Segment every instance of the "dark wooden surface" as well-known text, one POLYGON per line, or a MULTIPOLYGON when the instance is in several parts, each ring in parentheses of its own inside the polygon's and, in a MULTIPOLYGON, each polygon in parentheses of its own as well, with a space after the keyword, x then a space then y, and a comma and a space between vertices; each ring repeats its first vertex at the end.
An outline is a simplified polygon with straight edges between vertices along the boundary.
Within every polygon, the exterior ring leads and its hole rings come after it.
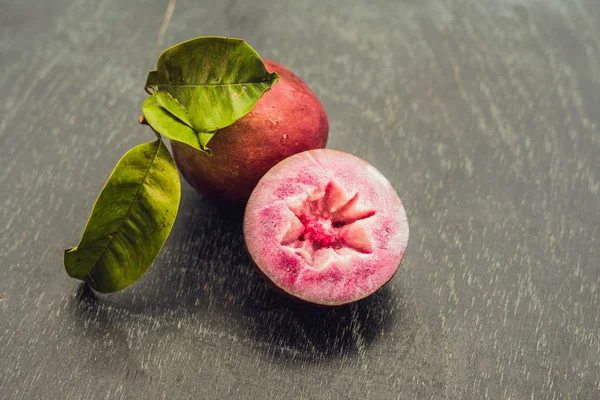
POLYGON ((467 1, 285 0, 177 1, 167 30, 163 24, 168 2, 156 0, 0 0, 0 399, 595 399, 600 398, 600 10, 599 0, 467 1), (146 74, 164 47, 202 34, 243 37, 264 57, 274 59, 298 73, 321 98, 331 122, 330 147, 354 153, 373 163, 392 181, 405 204, 411 229, 407 255, 400 271, 387 287, 365 301, 335 309, 317 309, 292 303, 267 290, 243 251, 239 212, 216 205, 184 186, 180 213, 173 233, 150 273, 132 287, 116 295, 98 297, 63 273, 62 250, 77 243, 95 198, 117 160, 130 146, 153 139, 149 129, 138 125, 146 74))

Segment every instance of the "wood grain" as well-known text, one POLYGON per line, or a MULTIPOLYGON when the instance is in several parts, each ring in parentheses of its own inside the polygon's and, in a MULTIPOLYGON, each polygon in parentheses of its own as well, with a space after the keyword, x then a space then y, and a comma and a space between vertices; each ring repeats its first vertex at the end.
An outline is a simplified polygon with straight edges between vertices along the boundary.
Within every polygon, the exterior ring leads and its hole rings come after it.
POLYGON ((374 1, 177 1, 164 34, 161 29, 170 2, 155 0, 0 0, 0 349, 0 399, 202 398, 217 399, 592 399, 600 398, 600 9, 596 0, 508 1, 476 0, 374 1), (330 147, 358 154, 376 166, 393 182, 406 208, 412 230, 402 271, 382 291, 357 304, 335 309, 316 309, 289 302, 268 290, 251 266, 242 246, 240 219, 243 212, 212 203, 185 186, 181 210, 172 235, 152 270, 134 286, 116 295, 98 297, 63 273, 62 250, 76 243, 98 192, 120 156, 133 145, 153 139, 150 130, 138 124, 145 76, 163 47, 200 35, 244 37, 262 56, 282 63, 302 77, 321 98, 331 122, 330 147))

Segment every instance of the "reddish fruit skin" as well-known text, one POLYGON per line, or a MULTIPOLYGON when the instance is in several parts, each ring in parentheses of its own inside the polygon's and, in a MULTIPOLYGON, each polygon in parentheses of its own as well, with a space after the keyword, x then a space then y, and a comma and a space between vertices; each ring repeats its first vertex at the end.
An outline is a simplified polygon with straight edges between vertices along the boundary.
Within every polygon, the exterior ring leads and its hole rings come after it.
POLYGON ((187 182, 199 192, 237 203, 245 202, 260 179, 269 169, 282 160, 294 154, 307 150, 325 147, 328 139, 329 125, 325 110, 316 96, 297 76, 283 66, 268 60, 264 60, 267 70, 280 74, 279 80, 259 100, 251 112, 228 127, 218 130, 208 145, 213 153, 212 157, 183 143, 172 141, 172 152, 177 165, 187 182))

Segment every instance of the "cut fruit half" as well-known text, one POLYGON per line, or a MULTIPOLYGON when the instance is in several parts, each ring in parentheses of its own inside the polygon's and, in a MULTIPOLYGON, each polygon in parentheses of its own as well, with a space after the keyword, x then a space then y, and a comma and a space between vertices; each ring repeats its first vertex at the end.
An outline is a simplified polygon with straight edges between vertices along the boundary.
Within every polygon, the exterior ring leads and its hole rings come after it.
POLYGON ((392 278, 403 258, 408 238, 409 228, 403 205, 391 184, 379 171, 365 161, 353 155, 335 150, 317 149, 297 154, 282 161, 265 174, 252 193, 246 207, 244 222, 244 238, 250 256, 261 273, 273 284, 292 297, 312 303, 324 305, 339 305, 355 301, 374 293, 392 278))

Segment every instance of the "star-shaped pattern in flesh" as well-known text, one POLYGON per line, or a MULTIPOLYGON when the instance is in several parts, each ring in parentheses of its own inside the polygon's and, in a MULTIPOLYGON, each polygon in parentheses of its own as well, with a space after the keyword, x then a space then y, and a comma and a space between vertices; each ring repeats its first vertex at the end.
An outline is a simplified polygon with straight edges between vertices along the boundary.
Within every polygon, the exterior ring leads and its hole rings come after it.
POLYGON ((316 254, 324 249, 331 249, 337 253, 346 248, 362 253, 369 254, 373 251, 373 242, 371 236, 364 225, 356 222, 369 218, 375 214, 374 210, 360 205, 358 192, 351 197, 335 182, 331 181, 326 187, 324 191, 317 191, 299 205, 289 207, 294 215, 289 229, 282 239, 282 244, 297 249, 311 263, 316 254))

